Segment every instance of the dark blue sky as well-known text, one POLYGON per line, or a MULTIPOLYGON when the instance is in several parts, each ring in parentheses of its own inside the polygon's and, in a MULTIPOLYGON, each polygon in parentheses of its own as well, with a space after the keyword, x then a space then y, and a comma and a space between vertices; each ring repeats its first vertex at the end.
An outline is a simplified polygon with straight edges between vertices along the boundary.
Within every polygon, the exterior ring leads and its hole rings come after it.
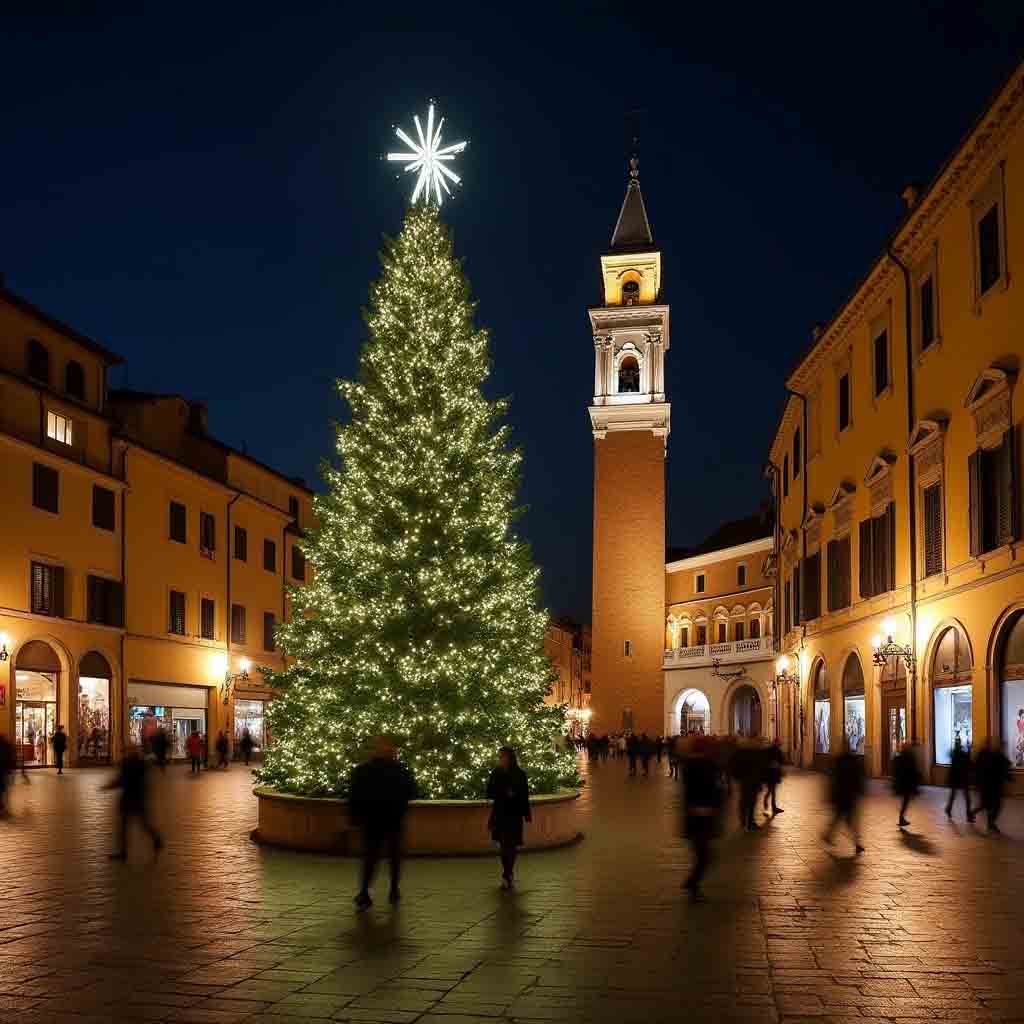
POLYGON ((765 493, 760 473, 781 401, 782 376, 808 342, 811 322, 827 319, 867 267, 900 215, 899 191, 908 180, 929 178, 1022 51, 1020 3, 840 5, 526 5, 362 4, 281 4, 49 5, 61 15, 6 14, 0 39, 0 83, 5 107, 0 139, 0 265, 11 287, 127 357, 118 384, 208 400, 213 431, 287 473, 318 481, 318 461, 333 450, 330 420, 342 413, 332 380, 354 374, 369 280, 377 274, 380 238, 400 228, 405 195, 381 161, 392 129, 436 97, 453 133, 470 138, 462 195, 445 211, 494 344, 491 393, 511 396, 514 433, 525 454, 523 530, 543 568, 545 598, 552 611, 589 619, 592 445, 586 410, 592 387, 594 352, 585 308, 599 300, 598 254, 606 247, 626 183, 626 111, 643 107, 641 179, 655 236, 665 254, 664 296, 672 304, 672 346, 666 365, 673 429, 669 447, 669 544, 695 543, 722 520, 752 512, 765 493))

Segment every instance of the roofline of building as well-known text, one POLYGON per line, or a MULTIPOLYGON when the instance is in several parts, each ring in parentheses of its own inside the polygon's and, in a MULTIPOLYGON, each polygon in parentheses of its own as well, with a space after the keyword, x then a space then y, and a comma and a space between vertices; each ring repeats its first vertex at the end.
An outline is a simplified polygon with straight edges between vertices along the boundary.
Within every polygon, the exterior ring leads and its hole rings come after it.
POLYGON ((107 365, 118 365, 124 362, 124 358, 42 310, 27 299, 13 292, 4 285, 0 285, 0 297, 23 312, 31 316, 102 358, 107 365))
POLYGON ((847 311, 881 267, 889 261, 891 251, 913 241, 915 233, 909 229, 919 227, 935 213, 937 195, 957 158, 966 151, 984 126, 986 121, 1001 104, 1007 108, 1024 97, 1024 63, 1018 63, 1004 79, 956 145, 951 151, 913 205, 905 211, 895 229, 888 237, 879 254, 810 346, 803 354, 786 377, 787 386, 796 389, 798 375, 812 357, 832 340, 831 336, 847 311))
POLYGON ((769 535, 763 538, 723 548, 667 563, 665 569, 667 573, 671 573, 705 566, 721 561, 772 550, 773 544, 773 536, 769 535))

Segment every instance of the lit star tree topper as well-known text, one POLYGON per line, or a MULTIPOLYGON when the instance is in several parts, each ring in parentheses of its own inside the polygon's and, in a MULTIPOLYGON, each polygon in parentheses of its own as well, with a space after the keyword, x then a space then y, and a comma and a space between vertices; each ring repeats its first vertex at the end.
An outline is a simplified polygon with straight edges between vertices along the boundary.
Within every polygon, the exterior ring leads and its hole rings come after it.
POLYGON ((462 180, 448 165, 454 161, 456 155, 464 151, 468 144, 465 140, 442 147, 443 116, 435 125, 435 107, 432 101, 428 108, 426 133, 417 114, 413 119, 419 142, 414 141, 400 126, 395 129, 396 136, 410 148, 408 152, 391 152, 387 154, 388 161, 405 162, 404 172, 417 172, 417 178, 411 199, 413 205, 422 198, 426 203, 434 199, 440 208, 444 195, 452 196, 448 182, 458 186, 462 180))
POLYGON ((575 759, 560 740, 565 727, 565 709, 544 704, 554 674, 543 647, 547 616, 539 604, 538 572, 527 547, 514 530, 522 458, 511 442, 504 404, 483 394, 491 363, 487 332, 476 324, 470 288, 434 201, 409 207, 401 233, 384 250, 382 276, 372 288, 357 378, 338 382, 352 418, 337 428, 337 458, 325 468, 326 491, 315 499, 315 523, 296 543, 304 550, 312 578, 290 591, 291 617, 276 632, 277 649, 287 657, 286 667, 264 673, 277 695, 266 711, 273 740, 259 777, 280 791, 346 795, 350 774, 376 735, 392 734, 423 795, 433 798, 482 798, 500 746, 513 746, 535 792, 549 793, 578 781, 575 759))

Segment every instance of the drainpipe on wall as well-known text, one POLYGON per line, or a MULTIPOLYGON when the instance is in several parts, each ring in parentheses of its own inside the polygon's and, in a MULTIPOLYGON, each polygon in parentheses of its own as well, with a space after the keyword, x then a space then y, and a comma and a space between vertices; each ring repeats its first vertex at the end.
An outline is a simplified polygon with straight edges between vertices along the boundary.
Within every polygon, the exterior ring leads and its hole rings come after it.
MULTIPOLYGON (((907 708, 909 717, 908 730, 912 742, 918 742, 918 719, 916 698, 917 656, 917 533, 915 476, 913 459, 907 454, 907 465, 909 534, 909 548, 911 643, 915 656, 907 682, 908 687, 907 708)), ((910 270, 889 245, 886 255, 898 268, 903 278, 904 286, 906 356, 906 381, 907 437, 911 436, 916 421, 913 365, 912 306, 912 287, 910 270)))
MULTIPOLYGON (((226 659, 227 663, 226 672, 231 673, 232 669, 230 660, 231 640, 231 579, 232 545, 231 512, 232 506, 241 496, 239 491, 226 505, 226 540, 225 549, 226 571, 226 620, 225 643, 226 659)), ((228 723, 225 723, 225 730, 228 734, 233 754, 233 729, 227 729, 228 723)))
MULTIPOLYGON (((806 626, 803 621, 803 611, 806 595, 802 594, 803 587, 802 568, 807 556, 807 538, 802 523, 808 507, 808 475, 807 471, 808 457, 808 416, 806 395, 797 392, 787 386, 786 391, 789 395, 800 400, 802 408, 801 429, 801 473, 802 479, 801 548, 800 582, 801 596, 800 650, 803 651, 806 634, 806 626)), ((800 679, 801 659, 798 651, 796 662, 798 702, 801 712, 803 712, 803 683, 800 679)), ((803 730, 800 729, 800 764, 803 760, 803 730)))
MULTIPOLYGON (((120 675, 123 692, 120 704, 122 708, 122 735, 120 740, 122 751, 127 733, 127 717, 128 711, 127 694, 126 634, 127 626, 128 594, 126 551, 126 502, 128 486, 128 446, 125 445, 122 452, 122 480, 125 486, 121 489, 121 569, 122 591, 122 628, 120 638, 120 675)), ((110 752, 112 759, 114 755, 114 743, 111 737, 110 752)))

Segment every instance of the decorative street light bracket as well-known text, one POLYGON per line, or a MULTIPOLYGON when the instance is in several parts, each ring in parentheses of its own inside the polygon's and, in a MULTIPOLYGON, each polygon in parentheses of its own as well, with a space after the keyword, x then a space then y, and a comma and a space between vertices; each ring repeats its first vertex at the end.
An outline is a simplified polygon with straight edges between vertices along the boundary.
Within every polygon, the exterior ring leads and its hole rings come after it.
POLYGON ((915 666, 915 655, 911 644, 900 644, 894 641, 892 636, 888 636, 885 642, 875 646, 873 653, 873 662, 876 667, 885 668, 891 658, 902 658, 908 674, 913 673, 915 666))
POLYGON ((712 674, 726 681, 730 681, 742 678, 746 675, 746 667, 742 666, 737 670, 724 672, 720 671, 720 659, 716 658, 712 660, 712 674))

